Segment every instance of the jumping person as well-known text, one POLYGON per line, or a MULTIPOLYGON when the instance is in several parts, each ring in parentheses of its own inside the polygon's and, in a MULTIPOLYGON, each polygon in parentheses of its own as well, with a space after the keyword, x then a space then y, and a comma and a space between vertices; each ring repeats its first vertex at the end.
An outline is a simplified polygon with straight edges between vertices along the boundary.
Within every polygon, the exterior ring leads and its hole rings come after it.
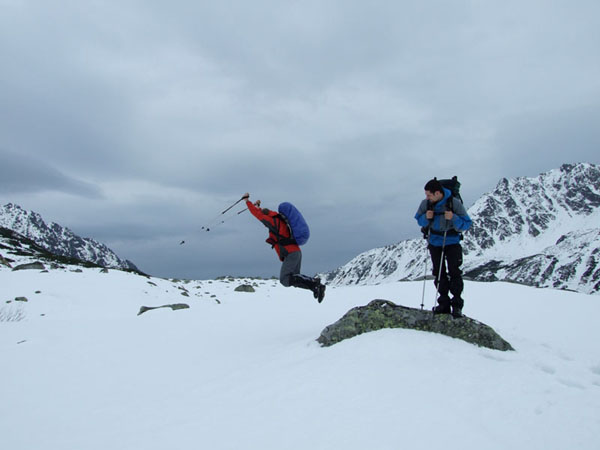
POLYGON ((457 198, 453 197, 450 190, 443 187, 438 179, 432 179, 424 186, 426 199, 422 201, 415 216, 419 225, 428 229, 428 247, 433 265, 434 282, 439 296, 437 300, 438 305, 433 308, 434 313, 441 314, 447 314, 451 313, 456 317, 461 317, 464 301, 462 297, 463 283, 461 267, 463 260, 462 248, 460 244, 461 236, 460 232, 465 231, 470 228, 472 222, 462 202, 457 198), (449 298, 449 291, 453 297, 449 298))
POLYGON ((320 282, 320 278, 314 278, 300 274, 301 269, 302 253, 299 246, 294 239, 286 220, 277 212, 264 208, 260 208, 261 203, 259 199, 254 203, 250 202, 249 198, 250 194, 246 193, 242 198, 244 198, 249 211, 264 225, 269 229, 269 236, 266 242, 270 244, 275 250, 282 264, 280 274, 280 281, 282 285, 287 287, 291 286, 311 290, 320 304, 324 298, 326 286, 320 282))

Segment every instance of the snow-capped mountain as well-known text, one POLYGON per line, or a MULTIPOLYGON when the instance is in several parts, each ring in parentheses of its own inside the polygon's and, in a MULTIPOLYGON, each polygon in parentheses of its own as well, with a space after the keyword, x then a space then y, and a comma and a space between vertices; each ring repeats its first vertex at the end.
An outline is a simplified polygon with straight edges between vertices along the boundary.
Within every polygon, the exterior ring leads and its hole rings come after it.
MULTIPOLYGON (((567 164, 533 178, 502 179, 493 191, 484 195, 467 210, 474 223, 463 240, 465 277, 477 280, 505 280, 537 286, 574 290, 587 293, 599 293, 600 287, 600 166, 585 163, 567 164)), ((329 284, 372 284, 385 281, 414 280, 430 274, 431 266, 425 240, 418 238, 371 250, 359 255, 345 265, 323 276, 329 284)))
POLYGON ((94 263, 107 268, 139 270, 131 261, 121 259, 107 246, 91 238, 83 238, 76 235, 71 230, 53 222, 46 223, 38 213, 28 211, 15 204, 9 203, 0 208, 0 226, 14 231, 30 239, 43 248, 54 254, 73 258, 94 263))

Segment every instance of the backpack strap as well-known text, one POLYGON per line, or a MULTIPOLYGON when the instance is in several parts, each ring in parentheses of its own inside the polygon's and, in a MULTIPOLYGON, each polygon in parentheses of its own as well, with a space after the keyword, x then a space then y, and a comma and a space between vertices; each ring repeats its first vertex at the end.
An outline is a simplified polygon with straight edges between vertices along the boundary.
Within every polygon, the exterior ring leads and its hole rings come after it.
POLYGON ((443 211, 434 211, 434 214, 435 216, 444 215, 446 211, 450 211, 454 212, 452 198, 451 196, 447 201, 445 205, 445 210, 443 211))
POLYGON ((265 241, 271 245, 273 249, 274 245, 284 246, 296 244, 295 240, 292 236, 291 229, 284 216, 280 214, 276 214, 278 215, 273 216, 273 224, 266 220, 263 221, 263 224, 268 228, 270 232, 276 236, 276 239, 270 238, 265 241), (282 220, 286 225, 290 235, 289 237, 283 236, 279 231, 282 220))
MULTIPOLYGON (((429 233, 435 235, 443 236, 445 232, 434 230, 431 226, 432 224, 430 220, 430 224, 426 227, 422 227, 421 231, 423 234, 423 238, 427 239, 429 233)), ((438 212, 434 211, 434 215, 437 216, 444 215, 446 211, 452 211, 454 214, 453 203, 453 194, 446 200, 446 209, 442 212, 438 212)), ((463 234, 453 229, 446 230, 446 236, 459 236, 460 240, 464 239, 463 238, 463 234)), ((432 208, 431 202, 428 202, 428 209, 432 208)))

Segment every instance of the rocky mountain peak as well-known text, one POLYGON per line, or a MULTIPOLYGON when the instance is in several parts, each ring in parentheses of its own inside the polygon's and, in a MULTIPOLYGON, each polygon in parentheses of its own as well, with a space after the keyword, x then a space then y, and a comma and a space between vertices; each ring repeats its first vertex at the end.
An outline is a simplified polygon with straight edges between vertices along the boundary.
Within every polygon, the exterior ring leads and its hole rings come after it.
POLYGON ((109 268, 139 270, 132 262, 122 259, 105 245, 93 239, 79 237, 69 229, 53 222, 46 223, 40 214, 32 211, 27 211, 20 206, 12 203, 8 203, 0 207, 0 227, 12 230, 29 239, 48 251, 56 255, 79 259, 109 268))

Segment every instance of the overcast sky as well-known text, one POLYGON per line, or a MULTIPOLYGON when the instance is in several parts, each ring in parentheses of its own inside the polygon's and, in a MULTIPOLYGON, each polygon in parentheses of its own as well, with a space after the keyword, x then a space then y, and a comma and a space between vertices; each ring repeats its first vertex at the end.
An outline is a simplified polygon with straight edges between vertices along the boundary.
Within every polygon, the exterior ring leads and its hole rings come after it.
POLYGON ((420 236, 414 217, 428 178, 459 175, 467 207, 504 177, 534 176, 568 162, 600 163, 600 4, 597 0, 409 1, 201 1, 90 1, 0 0, 0 204, 16 203, 85 237, 95 237, 151 275, 200 279, 223 275, 278 275, 280 264, 265 240, 267 230, 247 212, 239 215, 206 233, 202 227, 247 191, 274 209, 283 200, 296 204, 310 223, 312 236, 303 253, 303 273, 333 270, 363 251, 420 236))

